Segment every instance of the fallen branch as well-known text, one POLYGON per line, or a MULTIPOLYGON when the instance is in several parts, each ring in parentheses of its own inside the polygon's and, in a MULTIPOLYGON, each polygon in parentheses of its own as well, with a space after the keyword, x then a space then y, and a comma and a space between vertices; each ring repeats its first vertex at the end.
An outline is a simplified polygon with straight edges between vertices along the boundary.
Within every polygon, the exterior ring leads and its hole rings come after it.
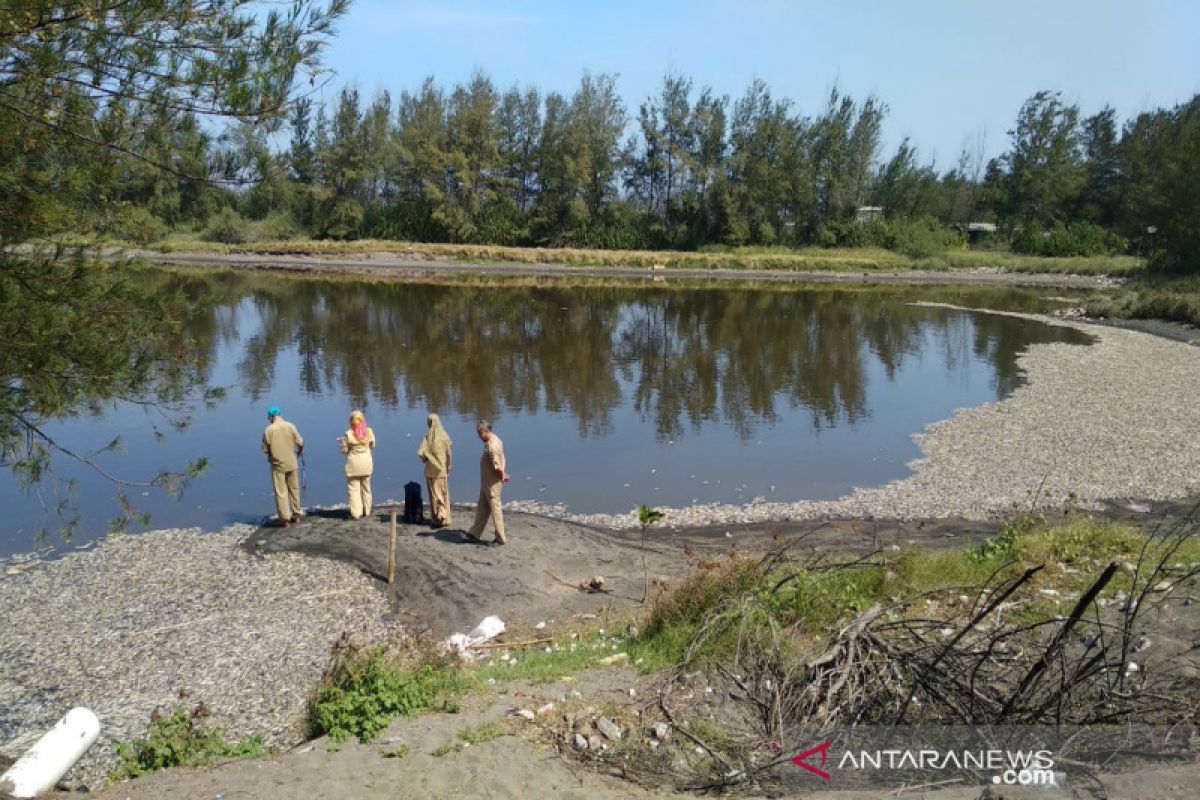
POLYGON ((492 642, 471 646, 467 649, 479 650, 496 649, 502 649, 531 646, 541 644, 545 644, 553 642, 553 637, 541 638, 516 642, 492 642))

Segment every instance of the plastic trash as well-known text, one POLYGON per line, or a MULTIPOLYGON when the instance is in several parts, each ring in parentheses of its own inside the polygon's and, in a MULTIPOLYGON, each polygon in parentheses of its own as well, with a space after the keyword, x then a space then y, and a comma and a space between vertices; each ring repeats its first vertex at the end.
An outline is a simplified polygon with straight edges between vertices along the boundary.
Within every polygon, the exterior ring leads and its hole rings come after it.
POLYGON ((62 777, 96 741, 100 732, 100 721, 90 709, 78 707, 71 710, 48 732, 43 736, 6 772, 0 778, 0 792, 6 792, 15 798, 34 798, 52 789, 62 777))
POLYGON ((471 660, 474 656, 470 653, 471 648, 485 643, 497 637, 506 630, 506 624, 498 617, 493 615, 484 618, 469 634, 456 633, 446 639, 443 646, 448 650, 455 650, 463 660, 471 660))
POLYGON ((506 628, 505 623, 497 616, 487 616, 467 635, 472 645, 476 645, 484 643, 498 636, 504 632, 506 628))

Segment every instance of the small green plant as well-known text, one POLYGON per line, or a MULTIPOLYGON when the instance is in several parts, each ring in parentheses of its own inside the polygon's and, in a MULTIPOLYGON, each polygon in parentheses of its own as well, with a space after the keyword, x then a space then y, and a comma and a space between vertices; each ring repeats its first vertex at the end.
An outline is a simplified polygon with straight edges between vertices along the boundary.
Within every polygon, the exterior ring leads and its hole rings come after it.
POLYGON ((981 564, 1006 560, 1011 560, 1015 554, 1016 532, 1011 526, 1007 526, 1000 534, 983 542, 967 553, 967 560, 975 564, 981 564))
POLYGON ((638 509, 639 520, 641 527, 641 539, 642 559, 644 574, 644 594, 641 602, 644 604, 648 598, 649 581, 645 553, 645 541, 646 531, 649 526, 662 520, 664 516, 663 512, 646 505, 641 505, 638 509))
POLYGON ((170 716, 154 715, 146 738, 127 742, 116 742, 115 750, 123 763, 111 774, 113 780, 138 777, 163 769, 180 766, 201 766, 219 759, 259 757, 264 752, 260 737, 252 736, 233 743, 226 741, 220 730, 206 730, 200 722, 208 713, 201 705, 190 713, 182 708, 176 708, 170 716))
POLYGON ((507 735, 508 731, 502 723, 497 721, 493 721, 470 728, 464 729, 458 733, 458 738, 463 742, 470 745, 478 745, 507 735))
POLYGON ((411 752, 411 747, 409 744, 405 743, 393 749, 385 750, 381 752, 382 757, 400 759, 407 757, 411 752))
POLYGON ((451 753, 457 752, 461 749, 459 745, 452 743, 447 743, 437 748, 429 754, 437 759, 451 753))

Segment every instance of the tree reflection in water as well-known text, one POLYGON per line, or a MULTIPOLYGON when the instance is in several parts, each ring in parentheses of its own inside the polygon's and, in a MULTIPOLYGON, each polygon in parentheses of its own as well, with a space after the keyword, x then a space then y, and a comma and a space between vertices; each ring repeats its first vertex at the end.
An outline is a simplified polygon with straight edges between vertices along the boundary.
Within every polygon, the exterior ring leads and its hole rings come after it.
MULTIPOLYGON (((239 371, 246 391, 256 400, 269 393, 280 351, 294 346, 299 352, 301 385, 310 394, 344 393, 357 405, 446 409, 465 416, 494 419, 506 412, 566 412, 576 421, 581 436, 607 434, 628 385, 629 401, 663 440, 714 422, 731 425, 744 440, 755 436, 758 425, 775 423, 782 413, 805 412, 815 428, 857 423, 874 413, 868 401, 869 362, 875 361, 890 380, 908 359, 937 352, 950 371, 970 356, 993 365, 996 397, 1007 395, 1019 382, 1015 355, 1031 343, 1049 341, 1083 342, 1087 338, 1069 329, 1021 324, 1009 318, 900 304, 890 292, 703 290, 611 288, 507 288, 299 280, 239 281, 251 299, 262 327, 245 345, 239 371)), ((228 328, 228 306, 215 310, 211 330, 228 328)))

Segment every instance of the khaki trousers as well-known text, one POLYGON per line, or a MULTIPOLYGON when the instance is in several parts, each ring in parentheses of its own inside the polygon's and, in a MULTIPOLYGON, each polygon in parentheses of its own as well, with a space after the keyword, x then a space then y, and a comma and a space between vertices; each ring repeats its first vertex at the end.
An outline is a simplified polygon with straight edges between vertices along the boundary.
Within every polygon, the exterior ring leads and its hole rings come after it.
POLYGON ((436 524, 449 525, 451 521, 451 516, 448 491, 448 478, 444 475, 436 477, 427 475, 426 479, 430 500, 430 509, 432 521, 436 524))
POLYGON ((468 533, 473 537, 479 537, 486 526, 489 516, 493 519, 497 541, 502 541, 506 540, 501 500, 501 494, 503 483, 498 479, 493 482, 481 485, 474 523, 468 533))
POLYGON ((301 514, 299 478, 299 470, 295 469, 286 472, 272 468, 272 475, 273 488, 278 515, 281 521, 287 521, 301 514))
POLYGON ((371 475, 347 477, 350 513, 351 518, 357 518, 371 513, 372 507, 371 475))

